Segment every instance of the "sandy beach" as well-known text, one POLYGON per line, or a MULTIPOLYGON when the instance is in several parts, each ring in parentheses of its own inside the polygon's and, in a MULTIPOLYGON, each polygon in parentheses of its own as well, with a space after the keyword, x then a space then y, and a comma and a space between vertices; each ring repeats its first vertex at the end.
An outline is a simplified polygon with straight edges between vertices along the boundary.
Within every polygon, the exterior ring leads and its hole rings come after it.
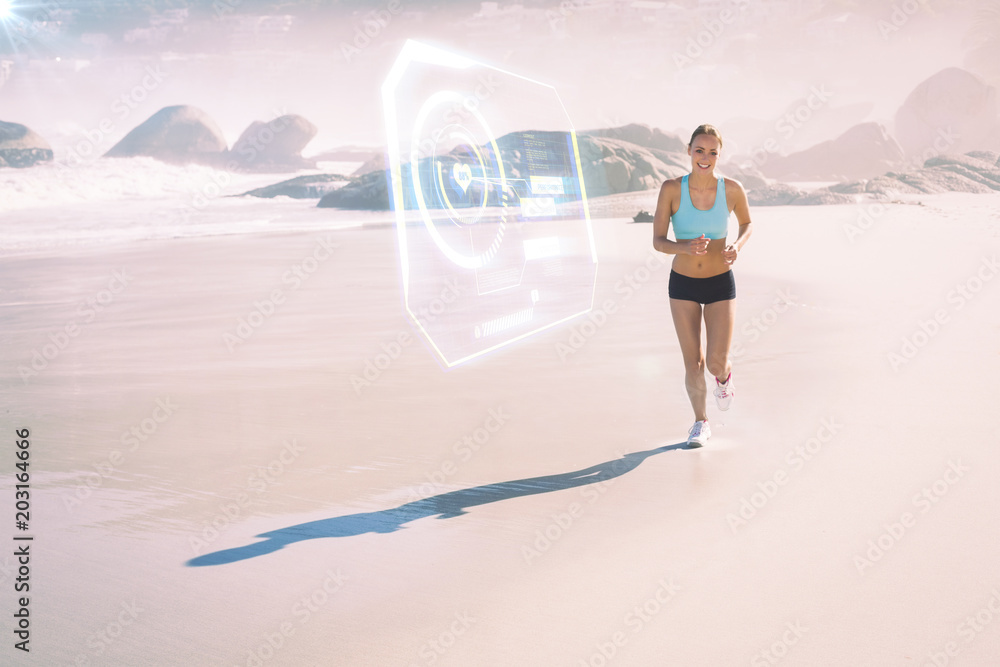
MULTIPOLYGON (((579 318, 445 372, 402 315, 395 230, 373 219, 346 229, 211 235, 18 251, 0 263, 4 443, 0 496, 14 537, 15 429, 29 429, 31 490, 31 653, 16 652, 8 630, 0 653, 20 665, 99 665, 591 666, 614 665, 990 665, 1000 656, 999 444, 994 379, 1000 368, 1000 200, 994 195, 915 196, 907 204, 754 208, 755 234, 736 264, 738 311, 734 348, 735 406, 724 414, 709 405, 714 437, 700 450, 682 445, 692 418, 666 298, 667 265, 649 271, 651 226, 603 216, 593 220, 599 263, 594 306, 614 305, 599 327, 579 318), (357 383, 380 354, 378 377, 357 383)), ((16 611, 17 559, 9 547, 0 559, 5 619, 16 611)))

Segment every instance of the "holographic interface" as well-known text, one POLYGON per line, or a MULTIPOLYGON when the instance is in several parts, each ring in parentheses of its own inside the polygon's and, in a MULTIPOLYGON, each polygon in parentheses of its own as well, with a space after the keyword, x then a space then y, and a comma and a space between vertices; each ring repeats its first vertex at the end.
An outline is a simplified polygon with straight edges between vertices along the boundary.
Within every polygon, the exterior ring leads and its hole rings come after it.
POLYGON ((382 87, 388 146, 391 200, 395 212, 406 313, 446 366, 459 364, 590 311, 593 301, 597 262, 576 136, 555 88, 415 41, 407 41, 382 87))

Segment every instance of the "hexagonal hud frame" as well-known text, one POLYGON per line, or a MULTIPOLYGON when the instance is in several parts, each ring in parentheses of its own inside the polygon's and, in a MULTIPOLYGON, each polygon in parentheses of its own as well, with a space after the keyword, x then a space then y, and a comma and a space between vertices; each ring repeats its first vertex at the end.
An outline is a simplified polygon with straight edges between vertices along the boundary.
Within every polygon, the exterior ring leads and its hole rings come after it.
POLYGON ((554 87, 413 41, 407 42, 382 86, 387 138, 391 201, 395 213, 404 308, 409 318, 445 366, 460 364, 588 312, 593 307, 597 259, 576 135, 554 87))

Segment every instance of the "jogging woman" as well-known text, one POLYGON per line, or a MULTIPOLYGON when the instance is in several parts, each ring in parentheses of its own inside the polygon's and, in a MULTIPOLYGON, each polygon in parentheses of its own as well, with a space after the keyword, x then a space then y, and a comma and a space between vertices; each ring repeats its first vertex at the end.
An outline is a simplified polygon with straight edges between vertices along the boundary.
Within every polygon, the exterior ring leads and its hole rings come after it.
POLYGON ((702 446, 711 435, 706 408, 707 387, 704 374, 706 367, 715 380, 714 393, 719 410, 728 410, 734 398, 734 387, 729 356, 734 324, 736 288, 731 266, 750 236, 752 228, 746 193, 738 181, 716 176, 714 171, 723 144, 721 133, 712 125, 701 125, 693 133, 687 150, 691 158, 691 173, 680 178, 667 180, 662 184, 654 217, 653 244, 657 251, 674 255, 668 288, 671 312, 685 364, 685 383, 696 421, 688 432, 688 443, 702 446), (735 212, 740 229, 734 243, 727 244, 728 219, 731 212, 735 212), (705 322, 707 352, 702 348, 701 320, 705 322), (667 238, 672 222, 676 241, 667 238))

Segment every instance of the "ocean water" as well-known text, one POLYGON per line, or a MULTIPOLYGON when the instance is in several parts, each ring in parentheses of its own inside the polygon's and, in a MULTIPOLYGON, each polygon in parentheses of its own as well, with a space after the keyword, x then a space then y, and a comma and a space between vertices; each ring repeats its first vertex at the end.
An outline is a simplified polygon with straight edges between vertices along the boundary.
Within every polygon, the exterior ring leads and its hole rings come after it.
MULTIPOLYGON (((304 175, 320 173, 351 173, 353 164, 325 165, 326 169, 274 174, 235 173, 200 165, 169 165, 149 157, 102 159, 76 165, 49 163, 26 169, 0 169, 0 252, 6 255, 147 240, 221 235, 330 230, 393 222, 392 211, 372 212, 317 208, 318 199, 260 198, 241 195, 249 190, 304 175)), ((591 218, 630 218, 640 210, 655 211, 656 191, 607 196, 589 200, 591 218)))
POLYGON ((240 195, 248 190, 319 171, 313 170, 276 174, 241 174, 199 165, 169 165, 150 158, 103 159, 72 166, 49 163, 26 169, 0 169, 0 252, 7 255, 113 243, 170 238, 285 231, 329 230, 391 220, 391 212, 363 212, 316 208, 318 200, 283 197, 268 199, 240 195))

